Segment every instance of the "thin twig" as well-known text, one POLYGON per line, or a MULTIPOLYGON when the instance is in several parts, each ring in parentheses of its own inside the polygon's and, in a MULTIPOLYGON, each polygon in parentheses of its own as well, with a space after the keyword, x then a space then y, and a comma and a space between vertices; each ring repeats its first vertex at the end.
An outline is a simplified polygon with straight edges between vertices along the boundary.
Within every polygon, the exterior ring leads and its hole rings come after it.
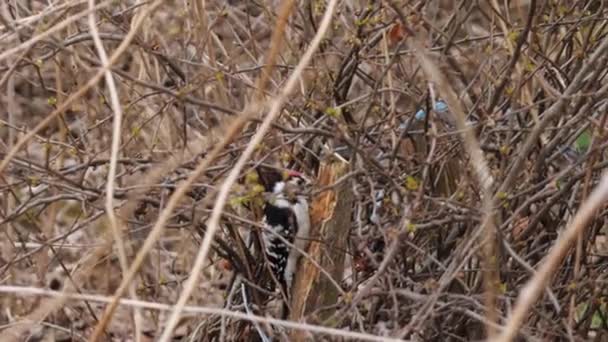
MULTIPOLYGON (((119 223, 114 211, 114 189, 118 156, 120 144, 122 128, 122 109, 113 76, 110 70, 111 65, 97 29, 94 0, 88 0, 89 8, 91 11, 88 17, 89 21, 89 26, 95 47, 101 61, 105 79, 110 96, 112 109, 114 114, 109 168, 107 177, 106 188, 105 207, 107 216, 112 233, 114 241, 117 247, 119 261, 122 272, 122 274, 126 274, 129 266, 124 242, 122 237, 123 225, 119 223)), ((139 342, 142 338, 142 319, 141 312, 135 308, 133 315, 135 334, 135 341, 139 342)), ((132 299, 137 299, 135 284, 131 283, 129 287, 129 294, 132 299)), ((137 15, 133 21, 138 20, 137 15)))

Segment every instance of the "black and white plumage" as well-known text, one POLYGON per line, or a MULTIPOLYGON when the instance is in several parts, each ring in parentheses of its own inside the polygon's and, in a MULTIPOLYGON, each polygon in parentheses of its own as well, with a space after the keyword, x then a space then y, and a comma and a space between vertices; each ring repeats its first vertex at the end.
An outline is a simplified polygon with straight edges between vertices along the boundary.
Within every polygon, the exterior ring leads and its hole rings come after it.
POLYGON ((288 297, 293 281, 293 277, 296 270, 298 259, 301 254, 297 250, 303 250, 307 247, 310 231, 309 207, 307 199, 303 192, 309 182, 302 174, 292 171, 282 174, 275 171, 259 173, 268 194, 265 200, 263 223, 265 227, 263 237, 265 252, 271 270, 288 297), (295 250, 290 245, 296 246, 295 250))

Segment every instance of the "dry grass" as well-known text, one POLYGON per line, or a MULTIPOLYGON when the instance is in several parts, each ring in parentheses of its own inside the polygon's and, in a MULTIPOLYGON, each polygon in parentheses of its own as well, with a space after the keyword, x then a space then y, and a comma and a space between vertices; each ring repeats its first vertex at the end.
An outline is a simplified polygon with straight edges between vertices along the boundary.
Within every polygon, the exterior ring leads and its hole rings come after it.
MULTIPOLYGON (((0 333, 3 341, 126 340, 251 340, 263 335, 286 340, 293 328, 314 339, 405 340, 608 340, 608 230, 606 226, 606 180, 600 181, 606 163, 608 8, 600 1, 512 1, 509 8, 501 1, 335 1, 285 1, 64 1, 50 2, 11 0, 0 3, 0 293, 0 333), (329 160, 345 160, 348 170, 336 181, 353 202, 349 221, 344 278, 325 282, 340 287, 336 305, 306 309, 302 323, 274 319, 268 293, 251 289, 268 285, 258 245, 260 206, 253 169, 264 164, 301 170, 314 180, 321 164, 329 160), (237 273, 254 295, 249 310, 239 307, 237 273), (333 20, 325 27, 323 16, 333 20)), ((337 255, 330 236, 316 237, 315 256, 337 255)), ((311 197, 323 190, 313 185, 311 197)))

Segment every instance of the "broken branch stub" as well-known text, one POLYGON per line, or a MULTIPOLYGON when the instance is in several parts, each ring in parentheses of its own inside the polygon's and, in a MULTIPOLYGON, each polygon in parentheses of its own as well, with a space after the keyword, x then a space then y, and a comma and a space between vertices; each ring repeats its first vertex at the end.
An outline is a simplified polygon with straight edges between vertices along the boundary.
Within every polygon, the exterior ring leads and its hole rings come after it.
MULTIPOLYGON (((307 317, 307 321, 321 321, 333 313, 331 308, 337 303, 341 291, 336 288, 336 283, 340 284, 344 273, 344 263, 349 231, 351 225, 353 197, 348 182, 344 182, 318 194, 311 203, 311 241, 307 251, 311 258, 326 271, 334 280, 333 282, 314 264, 307 258, 301 258, 300 263, 292 291, 290 320, 301 321, 309 314, 316 313, 314 317, 307 317)), ((318 188, 324 188, 333 184, 347 172, 347 165, 341 162, 329 162, 321 164, 317 181, 318 188)), ((303 331, 292 331, 292 341, 303 341, 305 337, 303 331)))

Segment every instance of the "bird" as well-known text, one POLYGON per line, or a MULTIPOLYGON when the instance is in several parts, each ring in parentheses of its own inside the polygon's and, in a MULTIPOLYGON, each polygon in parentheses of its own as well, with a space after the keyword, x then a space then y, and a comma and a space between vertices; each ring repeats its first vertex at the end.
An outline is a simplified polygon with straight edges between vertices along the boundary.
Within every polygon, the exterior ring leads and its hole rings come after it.
POLYGON ((283 172, 273 169, 266 168, 262 169, 258 168, 258 173, 260 177, 260 183, 265 187, 266 193, 264 197, 262 224, 264 228, 262 235, 265 256, 270 270, 274 278, 285 296, 281 316, 286 317, 288 312, 286 300, 290 300, 294 277, 297 270, 299 258, 308 245, 311 228, 308 199, 305 191, 311 183, 309 179, 300 172, 289 170, 283 172))

